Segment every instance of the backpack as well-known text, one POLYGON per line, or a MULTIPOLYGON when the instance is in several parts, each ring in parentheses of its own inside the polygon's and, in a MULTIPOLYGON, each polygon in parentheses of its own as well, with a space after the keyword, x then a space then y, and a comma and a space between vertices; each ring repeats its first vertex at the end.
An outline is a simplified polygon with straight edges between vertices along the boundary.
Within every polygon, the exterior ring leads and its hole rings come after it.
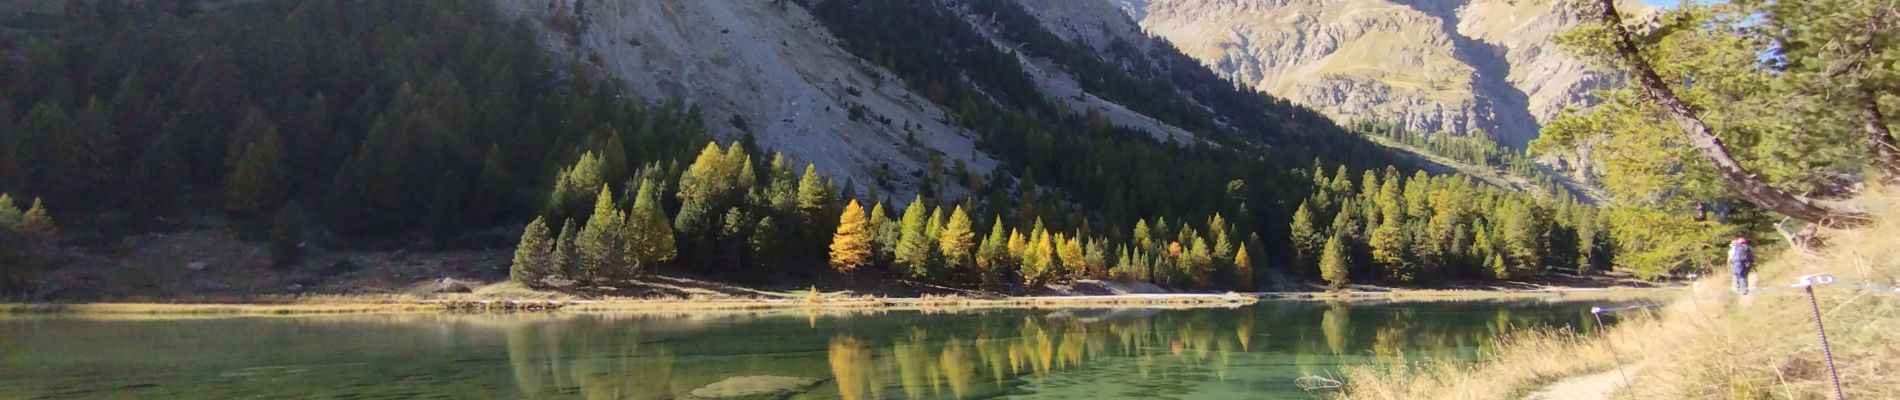
POLYGON ((1752 264, 1754 262, 1751 245, 1746 244, 1739 244, 1731 246, 1731 254, 1736 261, 1752 264))

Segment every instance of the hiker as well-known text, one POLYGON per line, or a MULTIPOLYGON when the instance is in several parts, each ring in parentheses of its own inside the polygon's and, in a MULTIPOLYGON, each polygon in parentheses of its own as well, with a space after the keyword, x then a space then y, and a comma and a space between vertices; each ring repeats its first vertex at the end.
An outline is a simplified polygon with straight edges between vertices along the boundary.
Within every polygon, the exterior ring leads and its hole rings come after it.
POLYGON ((1751 272, 1754 259, 1751 246, 1745 237, 1737 237, 1730 244, 1727 258, 1734 276, 1735 292, 1744 295, 1748 294, 1749 286, 1747 275, 1751 272))

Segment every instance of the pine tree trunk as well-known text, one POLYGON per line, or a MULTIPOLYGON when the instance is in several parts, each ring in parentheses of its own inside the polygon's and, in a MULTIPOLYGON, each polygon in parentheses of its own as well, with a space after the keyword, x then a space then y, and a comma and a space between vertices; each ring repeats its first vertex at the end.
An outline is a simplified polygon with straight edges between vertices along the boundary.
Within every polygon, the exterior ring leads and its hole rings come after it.
POLYGON ((1738 162, 1728 150, 1723 142, 1705 122, 1669 88, 1660 76, 1639 53, 1636 44, 1623 24, 1621 16, 1615 7, 1615 0, 1598 0, 1597 11, 1601 20, 1612 35, 1614 51, 1630 69, 1629 74, 1633 81, 1653 100, 1666 111, 1689 139, 1690 144, 1707 158, 1726 182, 1746 199, 1763 208, 1803 221, 1836 228, 1858 226, 1871 221, 1871 217, 1864 213, 1827 207, 1812 203, 1767 184, 1738 162))
POLYGON ((1879 108, 1879 93, 1869 89, 1863 89, 1863 105, 1861 114, 1863 127, 1866 137, 1866 145, 1874 160, 1875 166, 1882 176, 1882 181, 1889 184, 1900 183, 1900 148, 1897 148, 1891 132, 1886 124, 1885 117, 1879 108))

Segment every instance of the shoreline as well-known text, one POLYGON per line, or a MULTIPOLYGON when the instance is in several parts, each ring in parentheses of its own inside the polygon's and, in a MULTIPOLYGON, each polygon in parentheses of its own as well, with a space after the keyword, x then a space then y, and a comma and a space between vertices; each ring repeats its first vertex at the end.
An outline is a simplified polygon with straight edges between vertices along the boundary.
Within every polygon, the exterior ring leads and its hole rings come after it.
POLYGON ((1266 300, 1349 301, 1475 301, 1541 299, 1586 300, 1622 300, 1656 298, 1688 293, 1689 286, 1655 286, 1651 287, 1610 287, 1594 288, 1560 287, 1518 290, 1510 289, 1409 289, 1302 292, 1256 292, 1247 294, 1266 300))
POLYGON ((1397 289, 1380 291, 1280 292, 1034 296, 991 298, 954 296, 773 298, 763 297, 708 299, 662 298, 649 299, 619 298, 595 300, 579 299, 518 299, 452 295, 444 298, 404 298, 370 295, 360 296, 338 295, 245 302, 107 302, 83 303, 0 303, 0 317, 26 315, 81 316, 221 317, 260 316, 309 316, 362 314, 539 312, 548 313, 622 313, 667 314, 764 311, 775 310, 854 311, 909 311, 950 312, 993 309, 1165 308, 1169 309, 1232 308, 1267 301, 1417 302, 1543 300, 1571 301, 1655 299, 1686 293, 1677 287, 1614 287, 1606 288, 1552 288, 1528 290, 1427 289, 1397 289))

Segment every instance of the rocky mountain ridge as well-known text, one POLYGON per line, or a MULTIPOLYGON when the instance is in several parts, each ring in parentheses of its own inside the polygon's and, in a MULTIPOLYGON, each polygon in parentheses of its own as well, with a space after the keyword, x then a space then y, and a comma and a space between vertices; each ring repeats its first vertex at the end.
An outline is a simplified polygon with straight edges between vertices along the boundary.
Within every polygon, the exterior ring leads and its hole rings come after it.
POLYGON ((970 132, 948 123, 944 109, 907 89, 887 72, 850 54, 804 8, 782 1, 614 0, 495 0, 501 12, 543 24, 543 47, 584 71, 621 82, 632 95, 650 100, 680 99, 698 107, 715 137, 730 141, 750 133, 762 147, 780 151, 796 161, 814 163, 826 175, 863 182, 900 181, 921 168, 933 151, 950 161, 960 160, 976 171, 988 171, 997 161, 975 149, 970 132))
MULTIPOLYGON (((938 4, 1016 57, 1042 97, 1069 113, 1099 117, 1110 123, 1148 132, 1158 141, 1190 143, 1207 129, 1233 128, 1231 110, 1217 110, 1187 87, 1176 87, 1161 112, 1102 91, 1102 65, 1136 83, 1170 80, 1183 64, 1197 64, 1239 85, 1318 110, 1342 123, 1364 118, 1398 123, 1418 132, 1487 133, 1505 145, 1522 146, 1535 137, 1538 127, 1566 106, 1588 100, 1588 92, 1611 81, 1555 47, 1550 38, 1579 23, 1564 0, 1003 0, 1034 17, 1046 32, 1099 60, 1101 65, 1081 66, 1022 41, 1021 27, 1007 28, 988 0, 936 0, 938 4)), ((650 100, 681 99, 700 108, 714 136, 729 141, 749 134, 762 146, 817 165, 825 174, 873 183, 902 196, 934 157, 985 174, 1001 162, 979 148, 978 135, 952 121, 950 110, 876 61, 852 54, 807 8, 830 0, 493 0, 503 12, 542 25, 544 47, 583 71, 623 83, 632 95, 650 100)), ((1284 126, 1297 117, 1276 116, 1284 126)))
POLYGON ((1371 119, 1396 122, 1416 131, 1462 134, 1485 132, 1506 145, 1522 146, 1535 137, 1537 129, 1566 106, 1588 101, 1588 91, 1612 82, 1612 76, 1588 70, 1582 62, 1560 50, 1551 39, 1580 23, 1572 0, 1101 0, 1123 11, 1145 31, 1164 38, 1218 72, 1234 80, 1320 110, 1340 120, 1371 119))

